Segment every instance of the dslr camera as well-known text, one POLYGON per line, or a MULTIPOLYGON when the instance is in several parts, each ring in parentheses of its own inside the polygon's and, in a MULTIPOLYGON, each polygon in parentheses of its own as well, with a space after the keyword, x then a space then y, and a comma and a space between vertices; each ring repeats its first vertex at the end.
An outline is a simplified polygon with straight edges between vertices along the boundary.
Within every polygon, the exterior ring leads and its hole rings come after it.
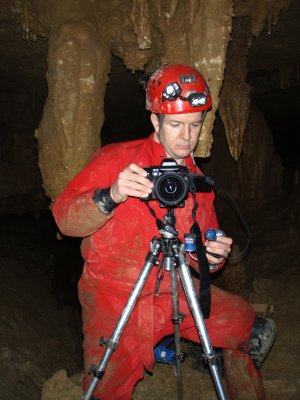
POLYGON ((143 199, 143 201, 158 200, 161 207, 170 207, 168 208, 184 207, 184 201, 188 196, 189 192, 211 192, 214 184, 213 178, 205 175, 192 174, 186 166, 179 166, 175 160, 171 158, 165 158, 159 166, 146 167, 144 168, 147 173, 147 178, 153 182, 154 186, 152 191, 148 197, 143 199))

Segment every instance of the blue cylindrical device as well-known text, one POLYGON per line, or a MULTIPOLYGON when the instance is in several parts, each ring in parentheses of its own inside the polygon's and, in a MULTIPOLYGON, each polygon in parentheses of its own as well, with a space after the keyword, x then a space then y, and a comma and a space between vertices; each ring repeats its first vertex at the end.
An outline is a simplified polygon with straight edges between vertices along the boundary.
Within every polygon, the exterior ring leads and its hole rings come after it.
POLYGON ((223 231, 219 229, 215 230, 216 229, 209 228, 205 233, 205 239, 206 239, 210 241, 215 241, 218 236, 226 236, 224 232, 223 231))
POLYGON ((184 234, 184 238, 185 250, 188 252, 192 252, 196 251, 196 235, 194 234, 184 234))
MULTIPOLYGON (((209 228, 205 233, 204 235, 206 240, 210 241, 214 241, 216 240, 218 236, 226 236, 225 234, 222 230, 218 229, 216 230, 212 228, 209 228)), ((216 265, 209 264, 210 271, 214 271, 218 269, 219 267, 219 265, 218 264, 214 264, 216 265)), ((212 253, 208 253, 218 258, 221 257, 212 253)))

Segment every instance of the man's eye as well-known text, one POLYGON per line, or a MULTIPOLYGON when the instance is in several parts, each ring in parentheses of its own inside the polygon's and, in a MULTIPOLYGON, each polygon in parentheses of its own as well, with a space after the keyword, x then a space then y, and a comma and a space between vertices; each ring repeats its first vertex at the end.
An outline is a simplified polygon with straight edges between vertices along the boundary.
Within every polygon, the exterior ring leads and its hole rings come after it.
POLYGON ((180 125, 177 123, 173 123, 172 122, 171 127, 177 127, 180 125))
POLYGON ((192 126, 196 128, 200 127, 200 123, 196 123, 192 124, 192 126))

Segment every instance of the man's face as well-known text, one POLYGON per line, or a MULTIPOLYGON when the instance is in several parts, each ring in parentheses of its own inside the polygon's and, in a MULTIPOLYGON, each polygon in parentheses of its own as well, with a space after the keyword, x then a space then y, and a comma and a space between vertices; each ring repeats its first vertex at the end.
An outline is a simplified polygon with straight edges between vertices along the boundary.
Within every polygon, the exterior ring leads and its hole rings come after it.
POLYGON ((165 114, 161 125, 156 114, 151 114, 151 120, 155 130, 154 140, 161 143, 164 147, 168 157, 176 159, 179 165, 188 155, 194 151, 197 145, 203 120, 203 112, 194 112, 196 113, 176 114, 165 114))

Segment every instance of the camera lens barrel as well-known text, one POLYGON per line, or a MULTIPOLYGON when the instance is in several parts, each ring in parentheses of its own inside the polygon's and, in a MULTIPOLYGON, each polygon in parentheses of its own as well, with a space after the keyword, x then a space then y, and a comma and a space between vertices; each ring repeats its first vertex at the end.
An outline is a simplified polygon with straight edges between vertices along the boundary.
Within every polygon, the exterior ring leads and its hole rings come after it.
POLYGON ((183 176, 177 173, 169 172, 170 173, 160 175, 156 180, 154 188, 156 199, 166 206, 173 207, 180 205, 187 196, 189 190, 189 186, 183 176))

